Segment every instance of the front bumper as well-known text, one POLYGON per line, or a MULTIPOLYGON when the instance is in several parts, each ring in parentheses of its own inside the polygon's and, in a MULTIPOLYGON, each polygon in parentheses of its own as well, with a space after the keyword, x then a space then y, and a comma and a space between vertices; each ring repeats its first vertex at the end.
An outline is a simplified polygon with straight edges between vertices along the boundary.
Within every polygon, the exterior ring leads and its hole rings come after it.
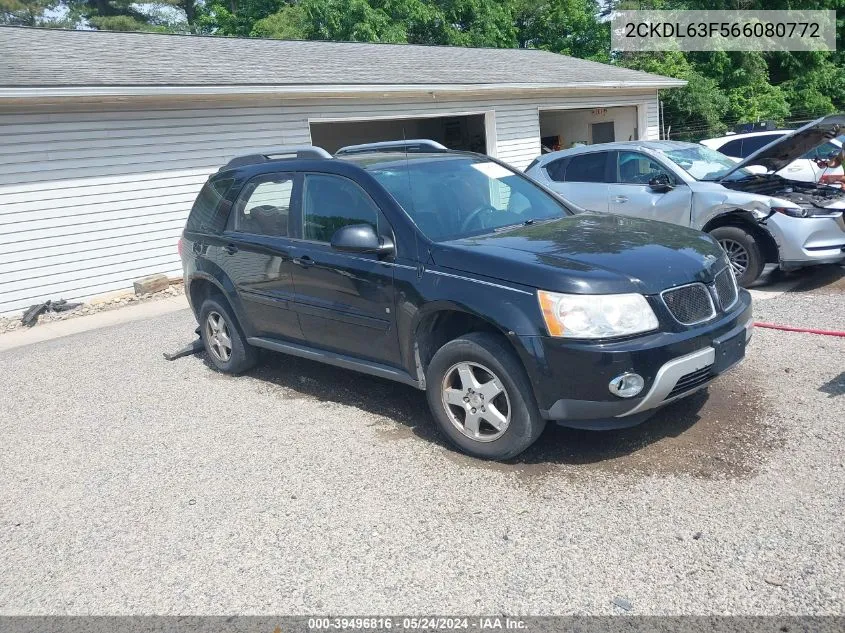
POLYGON ((702 389, 732 366, 717 357, 716 349, 724 341, 734 340, 744 332, 745 342, 751 338, 752 326, 750 294, 740 290, 740 299, 732 311, 709 323, 680 332, 660 332, 622 342, 601 344, 569 341, 547 337, 521 337, 523 345, 532 345, 531 354, 535 360, 533 380, 537 399, 543 417, 567 426, 600 430, 632 426, 640 423, 652 415, 657 408, 702 389), (612 378, 628 371, 637 373, 646 379, 643 396, 626 399, 611 394, 607 387, 612 378))
POLYGON ((779 213, 773 215, 765 221, 765 226, 778 244, 780 265, 786 269, 814 264, 835 263, 845 260, 845 218, 842 211, 833 211, 831 215, 805 218, 796 218, 779 213))

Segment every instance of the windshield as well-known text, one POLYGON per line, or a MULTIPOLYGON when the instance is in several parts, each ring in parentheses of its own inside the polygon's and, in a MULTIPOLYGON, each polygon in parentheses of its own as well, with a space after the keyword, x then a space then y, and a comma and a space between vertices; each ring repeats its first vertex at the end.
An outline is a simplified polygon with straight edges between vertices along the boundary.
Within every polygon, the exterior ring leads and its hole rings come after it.
MULTIPOLYGON (((718 180, 735 167, 736 161, 721 153, 704 146, 696 145, 687 147, 680 147, 676 149, 666 149, 660 150, 667 158, 698 180, 718 180)), ((740 169, 735 175, 741 177, 753 175, 744 169, 740 169)))
POLYGON ((561 217, 569 213, 563 203, 526 178, 503 166, 482 157, 446 155, 407 160, 393 156, 388 162, 375 162, 365 167, 398 201, 425 235, 434 241, 445 241, 493 232, 510 226, 528 224, 538 221, 561 217))

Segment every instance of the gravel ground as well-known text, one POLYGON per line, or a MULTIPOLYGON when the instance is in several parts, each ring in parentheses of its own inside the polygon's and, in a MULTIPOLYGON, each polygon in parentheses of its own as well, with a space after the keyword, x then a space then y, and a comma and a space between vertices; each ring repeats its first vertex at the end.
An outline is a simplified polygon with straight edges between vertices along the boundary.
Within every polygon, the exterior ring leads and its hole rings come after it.
MULTIPOLYGON (((247 376, 232 378, 213 372, 199 355, 168 363, 160 355, 190 340, 195 323, 187 310, 0 353, 4 389, 0 397, 0 561, 0 614, 192 614, 413 613, 616 614, 629 605, 631 614, 843 614, 845 608, 845 339, 757 329, 746 361, 703 393, 667 408, 643 426, 618 432, 592 433, 549 427, 536 446, 511 464, 487 464, 449 451, 429 420, 423 395, 411 388, 297 359, 273 356, 247 376)), ((845 292, 826 285, 759 301, 757 318, 798 325, 818 313, 829 327, 845 314, 845 292)))
MULTIPOLYGON (((75 309, 62 312, 46 312, 40 315, 37 323, 31 327, 35 327, 40 323, 66 320, 100 312, 108 311, 124 307, 184 294, 184 286, 180 279, 163 290, 155 293, 147 293, 139 295, 132 294, 131 291, 106 298, 94 299, 80 305, 75 309)), ((21 322, 20 315, 12 317, 0 317, 0 335, 16 330, 26 328, 21 322)), ((67 303, 75 303, 73 300, 67 303)))

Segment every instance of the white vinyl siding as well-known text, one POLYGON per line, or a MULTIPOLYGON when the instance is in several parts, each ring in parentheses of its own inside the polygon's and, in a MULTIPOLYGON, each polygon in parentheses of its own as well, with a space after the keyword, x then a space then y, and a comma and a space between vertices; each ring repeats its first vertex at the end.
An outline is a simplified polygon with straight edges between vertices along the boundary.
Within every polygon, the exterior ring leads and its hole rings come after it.
POLYGON ((15 105, 0 103, 0 283, 0 314, 14 313, 45 299, 79 299, 131 287, 132 281, 152 273, 182 274, 176 244, 194 199, 208 175, 234 156, 258 149, 311 142, 309 122, 325 120, 407 117, 494 112, 496 157, 522 169, 540 153, 538 110, 542 108, 611 106, 623 102, 647 103, 648 138, 657 138, 657 91, 635 92, 616 90, 590 96, 549 95, 502 98, 489 96, 445 97, 360 98, 284 101, 277 98, 251 99, 250 103, 203 101, 101 106, 15 105))

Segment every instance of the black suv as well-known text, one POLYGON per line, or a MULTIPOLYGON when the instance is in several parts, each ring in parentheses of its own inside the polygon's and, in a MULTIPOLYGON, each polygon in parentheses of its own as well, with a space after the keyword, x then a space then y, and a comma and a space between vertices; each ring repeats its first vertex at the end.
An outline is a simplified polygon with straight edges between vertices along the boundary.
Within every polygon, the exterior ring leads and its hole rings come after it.
POLYGON ((483 458, 503 459, 517 455, 538 439, 547 419, 578 428, 607 429, 637 425, 661 406, 698 390, 743 358, 752 323, 750 295, 737 286, 724 252, 709 235, 673 225, 602 213, 576 211, 538 183, 489 156, 417 146, 411 151, 382 144, 331 155, 316 147, 288 148, 237 158, 209 178, 192 209, 180 244, 188 298, 199 322, 208 357, 220 371, 238 374, 255 365, 260 348, 291 354, 398 381, 426 391, 431 412, 445 435, 460 449, 483 458))

